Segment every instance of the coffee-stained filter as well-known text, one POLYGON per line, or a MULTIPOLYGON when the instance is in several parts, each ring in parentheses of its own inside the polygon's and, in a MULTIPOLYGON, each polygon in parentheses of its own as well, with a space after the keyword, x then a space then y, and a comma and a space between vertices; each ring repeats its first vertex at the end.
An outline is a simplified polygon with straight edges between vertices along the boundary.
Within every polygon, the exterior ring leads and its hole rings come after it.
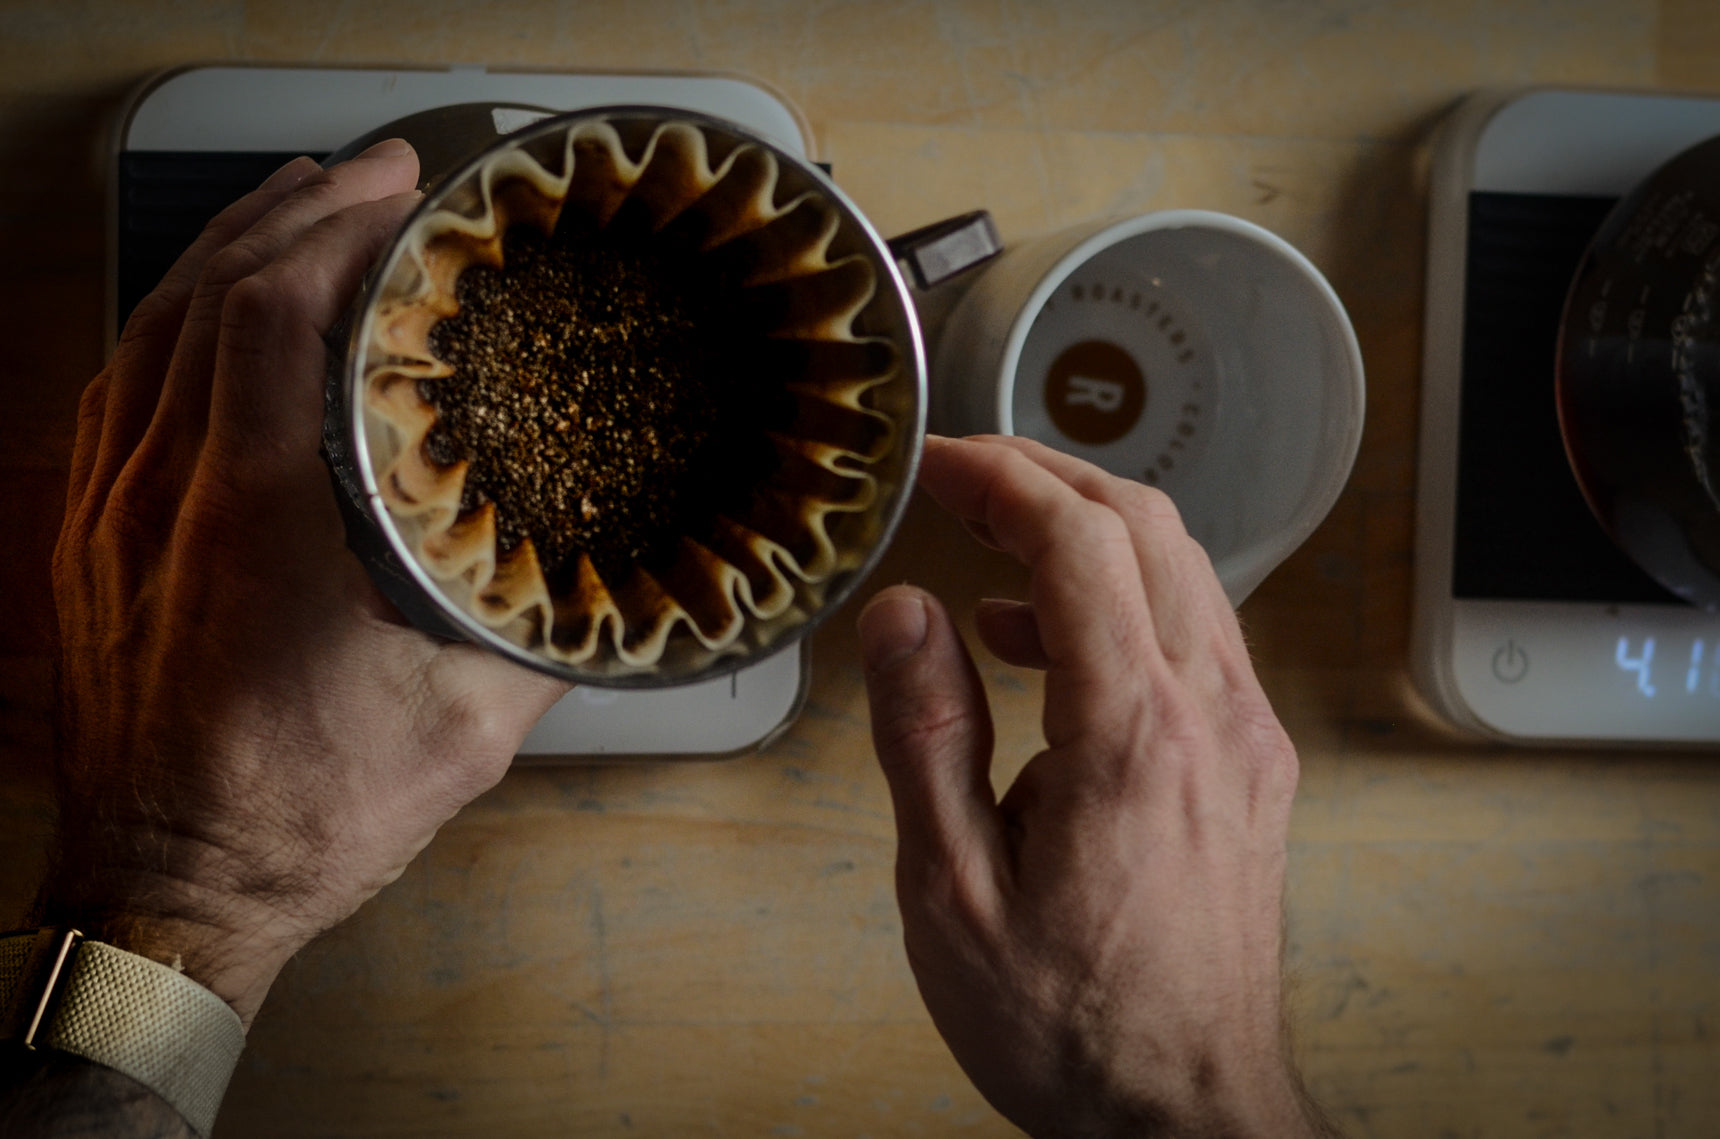
POLYGON ((358 329, 363 441, 370 473, 395 535, 453 611, 574 678, 690 677, 732 658, 753 658, 802 629, 883 540, 905 495, 919 411, 918 344, 897 282, 881 290, 876 240, 845 208, 766 148, 710 123, 620 112, 548 120, 527 129, 450 181, 413 217, 382 270, 358 329), (581 293, 594 259, 618 266, 614 296, 581 293), (599 367, 614 345, 646 362, 637 376, 599 367), (659 366, 678 336, 695 382, 659 366), (641 315, 640 288, 670 292, 663 313, 641 315), (588 386, 559 393, 543 390, 550 372, 588 386), (555 501, 521 506, 535 486, 555 501))

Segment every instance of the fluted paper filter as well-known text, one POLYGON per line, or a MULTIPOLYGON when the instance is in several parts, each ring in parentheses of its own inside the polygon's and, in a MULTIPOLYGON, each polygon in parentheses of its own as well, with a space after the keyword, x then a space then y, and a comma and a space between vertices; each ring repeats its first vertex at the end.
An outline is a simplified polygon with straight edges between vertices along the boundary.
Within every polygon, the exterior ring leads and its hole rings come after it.
POLYGON ((399 537, 451 604, 523 649, 597 677, 664 668, 686 674, 725 654, 749 653, 803 624, 821 605, 831 583, 858 566, 879 536, 879 464, 896 439, 889 385, 909 383, 890 338, 865 332, 878 291, 877 269, 836 205, 813 189, 786 195, 773 153, 692 122, 653 122, 618 117, 581 118, 487 156, 414 220, 378 289, 363 336, 364 433, 373 476, 399 537))

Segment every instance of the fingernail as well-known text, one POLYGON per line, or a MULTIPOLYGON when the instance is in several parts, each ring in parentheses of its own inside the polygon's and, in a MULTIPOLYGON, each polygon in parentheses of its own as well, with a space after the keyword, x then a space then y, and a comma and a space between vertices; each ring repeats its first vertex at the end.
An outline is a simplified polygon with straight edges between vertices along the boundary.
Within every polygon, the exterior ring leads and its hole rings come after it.
POLYGON ((320 165, 308 156, 300 156, 289 161, 274 172, 261 184, 260 189, 266 191, 282 191, 291 189, 313 174, 321 170, 320 165))
POLYGON ((356 156, 355 160, 364 159, 387 158, 400 157, 412 152, 412 148, 404 139, 392 138, 374 144, 356 156))
POLYGON ((929 625, 927 610, 922 598, 908 590, 882 592, 867 605, 858 618, 858 628, 862 658, 869 672, 894 668, 918 652, 926 641, 929 625))

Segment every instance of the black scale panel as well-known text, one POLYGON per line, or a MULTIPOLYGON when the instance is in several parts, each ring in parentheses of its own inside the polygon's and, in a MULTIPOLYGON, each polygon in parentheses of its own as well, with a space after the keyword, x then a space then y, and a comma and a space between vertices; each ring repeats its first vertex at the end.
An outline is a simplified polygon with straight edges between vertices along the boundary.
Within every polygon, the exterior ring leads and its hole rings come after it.
POLYGON ((122 151, 118 161, 117 276, 118 319, 121 327, 138 302, 154 288, 174 262, 219 211, 253 189, 298 152, 196 152, 122 151))
POLYGON ((1587 243, 1617 199, 1475 192, 1470 195, 1453 593, 1457 598, 1683 604, 1647 576, 1619 550, 1593 518, 1570 471, 1560 435, 1554 393, 1556 348, 1564 298, 1587 243))
MULTIPOLYGON (((181 252, 193 242, 205 224, 223 208, 256 187, 275 170, 303 152, 216 152, 124 151, 118 159, 117 312, 121 326, 139 300, 155 287, 181 252)), ((829 175, 829 163, 816 163, 829 175)))

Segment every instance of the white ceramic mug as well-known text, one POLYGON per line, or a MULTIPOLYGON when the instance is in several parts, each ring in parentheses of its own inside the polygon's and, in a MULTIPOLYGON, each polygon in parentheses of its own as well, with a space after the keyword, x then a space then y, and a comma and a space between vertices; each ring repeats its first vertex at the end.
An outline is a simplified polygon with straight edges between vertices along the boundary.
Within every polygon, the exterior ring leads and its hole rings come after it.
POLYGON ((1352 326, 1335 292, 1315 267, 1283 239, 1248 221, 1209 211, 1175 210, 1094 222, 1009 248, 985 269, 953 308, 937 339, 928 412, 932 430, 945 434, 1003 433, 1031 437, 1168 492, 1191 534, 1206 549, 1233 605, 1238 604, 1309 535, 1330 510, 1347 478, 1360 442, 1365 400, 1362 361, 1352 326))

